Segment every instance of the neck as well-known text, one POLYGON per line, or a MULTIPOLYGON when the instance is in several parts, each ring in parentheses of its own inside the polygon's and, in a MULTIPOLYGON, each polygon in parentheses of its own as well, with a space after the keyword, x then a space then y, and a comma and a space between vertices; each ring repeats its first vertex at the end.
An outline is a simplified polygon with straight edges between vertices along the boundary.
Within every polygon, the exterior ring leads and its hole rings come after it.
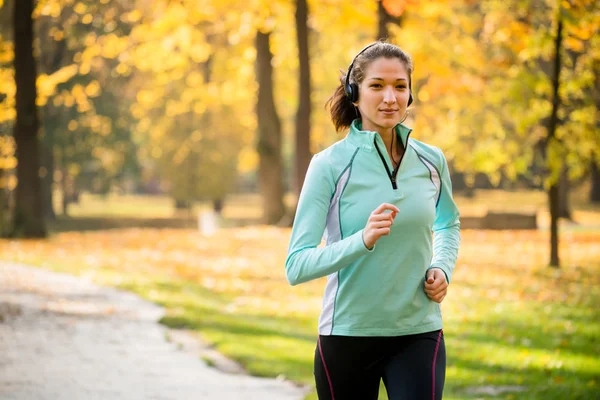
MULTIPOLYGON (((392 141, 393 136, 394 137, 395 133, 394 129, 388 129, 386 130, 379 130, 377 131, 381 137, 388 150, 391 147, 392 141)), ((394 143, 395 143, 397 138, 394 138, 394 143)))
POLYGON ((401 144, 401 140, 396 134, 395 129, 389 129, 385 130, 376 130, 381 137, 384 143, 389 156, 392 161, 393 161, 394 167, 398 164, 403 154, 403 145, 401 144))

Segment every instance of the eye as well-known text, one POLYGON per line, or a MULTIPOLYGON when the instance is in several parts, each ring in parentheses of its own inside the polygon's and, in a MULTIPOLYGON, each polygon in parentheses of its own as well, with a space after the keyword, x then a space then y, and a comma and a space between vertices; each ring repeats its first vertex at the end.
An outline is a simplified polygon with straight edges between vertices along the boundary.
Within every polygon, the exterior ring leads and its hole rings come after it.
POLYGON ((398 89, 402 89, 400 90, 405 89, 406 89, 406 85, 399 85, 395 87, 398 89))
POLYGON ((373 83, 375 84, 371 84, 370 87, 373 88, 381 88, 381 84, 377 83, 373 83))

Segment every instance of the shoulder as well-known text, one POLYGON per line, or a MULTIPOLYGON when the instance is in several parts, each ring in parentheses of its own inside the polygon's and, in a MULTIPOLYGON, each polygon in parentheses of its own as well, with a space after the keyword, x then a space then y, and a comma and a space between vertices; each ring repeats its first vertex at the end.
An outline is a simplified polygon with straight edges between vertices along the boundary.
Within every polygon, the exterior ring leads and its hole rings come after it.
POLYGON ((317 168, 329 170, 334 178, 352 161, 358 147, 349 142, 346 138, 344 138, 334 143, 328 147, 320 151, 313 156, 311 163, 314 163, 317 168))
POLYGON ((411 138, 408 144, 416 151, 420 158, 423 158, 431 163, 433 163, 438 169, 442 169, 446 167, 446 159, 443 152, 440 148, 420 141, 415 139, 411 138))

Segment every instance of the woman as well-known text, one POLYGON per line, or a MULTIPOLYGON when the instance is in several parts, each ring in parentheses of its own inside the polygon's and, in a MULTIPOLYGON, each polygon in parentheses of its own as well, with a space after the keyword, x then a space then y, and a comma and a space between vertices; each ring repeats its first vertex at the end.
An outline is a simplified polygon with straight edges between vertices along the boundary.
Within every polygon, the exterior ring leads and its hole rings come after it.
POLYGON ((376 42, 363 49, 354 59, 340 85, 328 102, 337 132, 349 128, 347 137, 312 157, 299 200, 286 262, 286 274, 291 286, 327 275, 314 366, 314 371, 319 399, 377 399, 382 378, 390 399, 442 399, 446 362, 440 305, 446 294, 456 261, 460 239, 459 213, 452 197, 448 167, 443 153, 437 148, 410 138, 411 130, 402 124, 412 101, 411 86, 412 60, 399 47, 384 42, 376 42), (317 249, 323 235, 327 245, 317 249))

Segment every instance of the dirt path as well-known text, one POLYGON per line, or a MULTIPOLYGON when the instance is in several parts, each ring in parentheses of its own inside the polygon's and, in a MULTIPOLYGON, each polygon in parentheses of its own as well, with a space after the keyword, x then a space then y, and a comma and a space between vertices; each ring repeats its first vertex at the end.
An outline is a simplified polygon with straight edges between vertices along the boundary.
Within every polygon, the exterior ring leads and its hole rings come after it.
POLYGON ((156 322, 164 313, 163 309, 130 293, 97 286, 81 278, 8 263, 0 263, 0 399, 5 400, 139 400, 186 400, 191 399, 240 400, 303 400, 305 390, 283 381, 252 377, 242 374, 229 374, 208 366, 198 355, 193 342, 177 333, 179 343, 173 342, 168 329, 156 322))

